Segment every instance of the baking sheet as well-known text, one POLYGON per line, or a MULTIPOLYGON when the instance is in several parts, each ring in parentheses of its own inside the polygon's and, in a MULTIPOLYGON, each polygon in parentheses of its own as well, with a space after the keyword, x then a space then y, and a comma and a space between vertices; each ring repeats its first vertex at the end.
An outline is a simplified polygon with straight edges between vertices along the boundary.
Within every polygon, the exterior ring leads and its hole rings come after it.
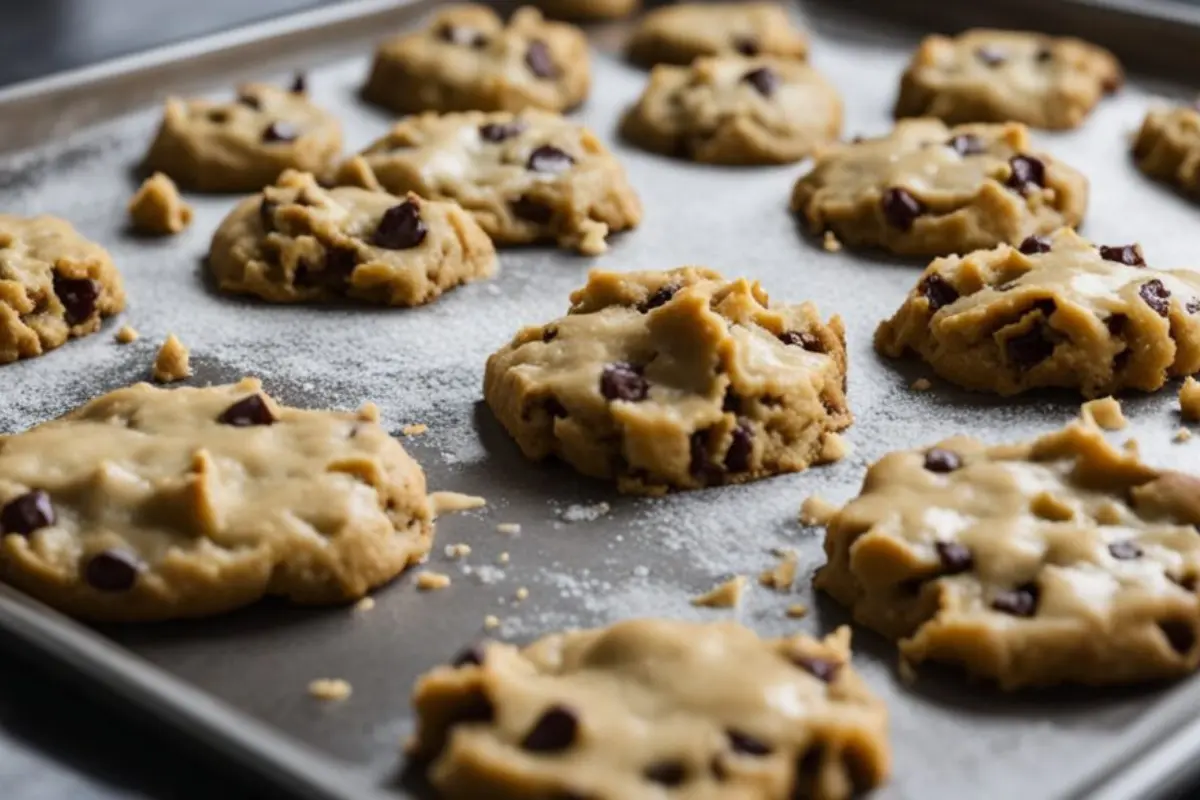
MULTIPOLYGON (((839 502, 855 494, 866 464, 893 448, 921 445, 960 432, 995 441, 1038 435, 1075 416, 1079 399, 1060 393, 1003 401, 965 394, 937 381, 931 393, 907 389, 923 368, 881 361, 869 346, 874 326, 898 306, 923 264, 875 254, 826 253, 799 232, 786 206, 799 167, 737 169, 691 165, 647 154, 620 143, 614 133, 621 108, 637 97, 646 75, 609 54, 622 28, 595 28, 594 92, 576 118, 593 128, 621 157, 647 209, 642 227, 613 239, 610 253, 592 260, 546 248, 504 250, 497 279, 456 290, 426 308, 278 307, 215 294, 200 263, 213 230, 235 199, 191 197, 197 216, 186 233, 163 241, 135 239, 125 231, 125 204, 135 184, 130 174, 158 120, 153 108, 0 160, 0 204, 9 213, 60 215, 109 248, 126 279, 130 308, 99 333, 42 357, 0 368, 0 431, 19 431, 105 391, 148 377, 156 346, 170 330, 192 349, 196 385, 257 375, 275 396, 293 405, 350 408, 374 400, 391 430, 423 422, 430 430, 404 443, 426 469, 431 487, 484 495, 487 509, 442 519, 429 567, 454 578, 444 592, 417 593, 410 573, 377 593, 374 610, 300 609, 273 602, 208 621, 99 629, 113 642, 258 721, 242 744, 283 748, 282 770, 297 763, 288 740, 327 755, 310 763, 314 773, 332 769, 399 793, 399 740, 412 729, 407 695, 414 678, 481 635, 486 614, 500 618, 499 637, 521 642, 562 627, 595 625, 642 614, 707 620, 735 616, 765 635, 828 631, 848 618, 801 579, 790 596, 753 586, 738 612, 694 609, 688 599, 736 573, 752 576, 773 563, 772 547, 797 548, 806 578, 822 561, 819 531, 798 526, 796 509, 813 492, 839 502), (850 352, 851 456, 837 464, 753 484, 651 499, 624 497, 557 464, 528 464, 480 401, 484 360, 520 327, 560 315, 589 268, 656 269, 691 263, 757 278, 778 299, 809 300, 846 319, 850 352), (307 683, 316 677, 344 677, 355 691, 344 703, 322 704, 306 696, 307 683), (144 334, 135 345, 118 346, 111 335, 126 322, 144 334), (783 610, 797 601, 814 607, 810 618, 790 621, 783 610), (442 547, 458 542, 472 546, 466 559, 449 560, 442 547), (497 532, 498 523, 520 524, 517 537, 497 532)), ((1140 753, 1189 721, 1200 702, 1200 682, 1120 692, 1068 691, 1007 696, 933 671, 914 688, 897 680, 894 647, 874 634, 857 631, 855 665, 889 705, 896 774, 878 798, 1102 796, 1097 783, 1115 769, 1128 784, 1107 784, 1108 797, 1141 795, 1197 752, 1191 739, 1178 739, 1166 758, 1140 753)), ((1196 207, 1141 177, 1127 160, 1128 137, 1157 96, 1185 97, 1185 89, 1137 79, 1075 133, 1034 135, 1038 144, 1084 170, 1092 178, 1092 202, 1084 232, 1101 243, 1141 242, 1152 265, 1190 266, 1195 258, 1196 207)), ((844 93, 848 135, 884 133, 898 76, 920 33, 845 14, 825 3, 802 4, 814 33, 813 60, 844 93)), ((350 150, 383 133, 390 117, 357 99, 371 48, 360 30, 322 46, 358 41, 362 56, 310 70, 310 93, 344 120, 350 150)), ((1196 468, 1200 443, 1172 444, 1179 423, 1173 385, 1157 395, 1125 399, 1132 426, 1148 460, 1166 467, 1196 468)), ((271 64, 308 68, 318 45, 271 48, 271 64)), ((71 630, 26 613, 19 633, 62 637, 69 651, 71 630)), ((255 70, 242 52, 244 78, 286 80, 286 74, 255 70)), ((131 674, 119 653, 111 654, 111 677, 131 674)), ((11 601, 0 597, 1 624, 13 628, 11 601)), ((213 730, 239 724, 216 706, 213 730)), ((169 680, 153 689, 158 703, 172 698, 169 680)), ((205 705, 202 693, 179 702, 192 711, 205 705)), ((229 93, 223 77, 205 85, 215 94, 229 93)), ((214 73, 177 70, 193 84, 214 73)), ((93 653, 76 661, 87 672, 99 657, 93 653)))

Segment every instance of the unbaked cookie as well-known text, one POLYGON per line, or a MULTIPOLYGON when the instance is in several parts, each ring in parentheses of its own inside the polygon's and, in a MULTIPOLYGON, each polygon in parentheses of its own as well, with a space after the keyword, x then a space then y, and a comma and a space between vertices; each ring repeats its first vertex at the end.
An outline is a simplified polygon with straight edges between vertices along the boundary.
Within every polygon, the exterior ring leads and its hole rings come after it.
POLYGON ((807 38, 794 24, 782 6, 768 2, 684 3, 662 7, 645 15, 629 39, 627 50, 631 61, 647 66, 661 63, 687 65, 697 57, 722 55, 767 56, 803 60, 808 52, 807 38))
POLYGON ((1118 684, 1178 677, 1191 673, 1200 661, 1200 598, 1199 479, 1178 473, 1161 472, 1140 462, 1133 451, 1113 448, 1096 427, 1077 423, 1027 444, 989 446, 964 436, 946 440, 928 449, 891 453, 869 468, 861 493, 828 522, 825 543, 828 562, 817 574, 816 585, 853 610, 856 621, 897 640, 906 662, 945 661, 1010 688, 1063 683, 1118 684))
POLYGON ((850 665, 849 629, 843 627, 821 642, 802 635, 762 640, 753 631, 731 622, 701 624, 657 619, 626 620, 605 628, 552 634, 523 649, 493 641, 467 649, 450 665, 436 668, 418 680, 413 697, 419 725, 409 753, 427 763, 429 779, 447 800, 525 800, 529 798, 593 798, 597 800, 656 800, 662 797, 844 800, 885 781, 890 768, 886 710, 850 665))
POLYGON ((390 132, 340 167, 338 182, 398 193, 413 191, 426 197, 456 201, 469 211, 493 240, 502 245, 551 241, 586 254, 605 252, 607 234, 637 226, 643 209, 620 164, 591 131, 552 113, 532 110, 521 112, 425 114, 399 122, 390 132))
POLYGON ((642 0, 534 0, 534 4, 549 17, 584 20, 601 20, 616 19, 628 16, 640 8, 642 0))
POLYGON ((1058 38, 1036 33, 993 30, 970 30, 954 38, 932 35, 923 41, 903 76, 895 111, 896 117, 936 117, 953 124, 972 122, 1021 122, 1037 128, 1064 129, 1077 127, 1103 96, 1117 90, 1124 80, 1121 65, 1109 51, 1075 38, 1058 38))
POLYGON ((378 49, 363 95, 366 99, 401 114, 428 111, 502 110, 515 111, 533 107, 562 112, 579 105, 585 99, 591 82, 587 41, 581 30, 568 24, 545 21, 535 8, 523 7, 514 12, 507 26, 493 10, 481 5, 457 5, 438 13, 428 28, 386 41, 378 49))
POLYGON ((414 306, 432 301, 448 289, 493 274, 497 262, 492 242, 470 215, 455 203, 427 200, 411 193, 403 197, 351 187, 324 189, 307 173, 288 172, 274 185, 241 202, 223 221, 212 239, 208 265, 221 291, 255 295, 271 302, 286 303, 322 301, 343 297, 391 306, 414 306))
POLYGON ((704 162, 737 165, 791 163, 811 154, 820 146, 837 139, 841 129, 842 103, 835 89, 820 74, 802 62, 765 57, 748 59, 737 55, 697 59, 690 67, 656 66, 640 99, 624 116, 621 131, 626 138, 648 150, 704 162))
POLYGON ((485 373, 484 398, 528 458, 540 459, 555 455, 586 475, 616 480, 621 492, 644 494, 743 482, 800 470, 833 457, 826 450, 829 438, 852 422, 845 395, 846 361, 843 326, 839 316, 823 323, 814 304, 773 305, 758 283, 743 279, 728 281, 710 270, 689 267, 669 271, 623 273, 592 271, 585 287, 572 294, 569 314, 548 324, 522 329, 511 342, 489 358, 485 373))
POLYGON ((1082 221, 1088 201, 1088 181, 1080 172, 1044 153, 1034 152, 1026 127, 1018 124, 946 126, 938 120, 903 120, 887 136, 831 146, 816 158, 815 167, 797 181, 790 204, 814 236, 832 230, 841 242, 853 246, 874 246, 905 255, 948 255, 1008 243, 1016 244, 1031 235, 1049 233, 1064 225, 1074 227, 1082 221))
POLYGON ((92 620, 135 621, 204 616, 242 607, 266 595, 278 595, 306 605, 350 601, 392 578, 429 551, 433 530, 423 471, 377 421, 377 411, 369 404, 356 413, 302 410, 279 405, 251 378, 234 385, 166 390, 140 384, 105 394, 60 418, 16 435, 0 436, 0 578, 69 614, 92 620))
POLYGON ((936 260, 928 266, 895 316, 881 324, 875 335, 876 350, 893 358, 916 352, 942 377, 965 388, 1011 395, 1041 386, 1075 389, 1089 397, 1111 394, 1127 388, 1154 391, 1169 377, 1200 372, 1200 273, 1190 270, 1167 271, 1148 268, 1137 245, 1096 247, 1066 228, 1048 237, 1031 237, 1016 247, 1009 246, 936 260))
POLYGON ((1167 182, 1192 195, 1200 194, 1200 108, 1194 105, 1151 110, 1147 114, 1136 137, 1132 150, 1135 162, 1142 171, 1151 177, 1167 182))
POLYGON ((50 216, 27 218, 0 214, 0 364, 40 355, 65 343, 69 339, 99 331, 102 319, 124 310, 125 298, 122 279, 106 250, 84 238, 66 221, 50 216))
POLYGON ((145 170, 163 172, 188 189, 213 192, 251 192, 271 183, 288 168, 322 174, 333 166, 342 148, 341 129, 337 119, 308 100, 305 94, 264 84, 251 84, 239 87, 236 101, 222 102, 200 99, 185 101, 173 97, 167 100, 162 123, 144 161, 145 170))

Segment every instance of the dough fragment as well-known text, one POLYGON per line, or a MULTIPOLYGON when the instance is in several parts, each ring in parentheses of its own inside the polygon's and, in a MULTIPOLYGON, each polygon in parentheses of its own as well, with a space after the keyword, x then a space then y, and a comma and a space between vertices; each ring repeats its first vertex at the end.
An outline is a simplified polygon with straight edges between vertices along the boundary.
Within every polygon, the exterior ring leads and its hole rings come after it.
POLYGON ((451 578, 445 574, 429 571, 425 571, 418 574, 416 580, 417 588, 422 591, 437 591, 451 586, 451 578))
POLYGON ((1200 420, 1200 384, 1195 378, 1188 376, 1181 387, 1179 397, 1182 417, 1186 420, 1194 421, 1200 420))
POLYGON ((1110 396, 1086 402, 1081 406, 1081 417, 1086 423, 1095 425, 1105 430, 1114 431, 1123 429, 1127 426, 1128 422, 1123 413, 1120 403, 1114 398, 1110 396))
POLYGON ((707 592, 692 599, 691 604, 698 607, 717 608, 735 608, 740 604, 746 581, 745 576, 738 575, 723 582, 707 592))
POLYGON ((792 21, 783 6, 772 2, 741 2, 707 3, 685 2, 658 8, 644 15, 629 39, 627 50, 630 60, 645 66, 660 64, 688 65, 698 57, 731 55, 754 56, 760 55, 804 61, 808 51, 807 37, 792 21))
POLYGON ((1200 194, 1200 108, 1194 105, 1149 110, 1146 115, 1134 141, 1132 152, 1137 166, 1148 176, 1168 183, 1193 196, 1200 194))
POLYGON ((1026 444, 989 446, 967 437, 955 437, 923 450, 892 452, 869 468, 861 493, 828 522, 825 543, 828 562, 817 574, 816 586, 850 608, 858 622, 896 640, 906 662, 945 661, 1009 689, 1065 683, 1124 684, 1190 675, 1200 661, 1200 540, 1194 526, 1200 522, 1200 479, 1182 473, 1159 471, 1141 462, 1133 451, 1113 448, 1097 427, 1078 422, 1026 444))
POLYGON ((759 576, 759 583, 763 586, 778 592, 785 593, 790 592, 796 577, 799 564, 797 551, 790 549, 777 551, 776 557, 780 560, 776 565, 763 571, 759 576))
POLYGON ((441 491, 430 494, 430 506, 435 517, 450 513, 454 513, 477 509, 487 505, 487 500, 482 497, 446 491, 441 491))
POLYGON ((845 800, 884 782, 890 770, 886 710, 850 665, 849 630, 844 627, 822 641, 799 635, 781 639, 760 639, 753 631, 731 622, 702 624, 641 618, 603 628, 550 635, 523 649, 491 641, 464 651, 450 665, 435 668, 418 680, 412 699, 419 722, 409 753, 426 766, 429 780, 445 800, 525 800, 529 798, 586 797, 601 800, 656 800, 680 785, 680 797, 845 800))
POLYGON ((310 696, 320 700, 332 702, 346 700, 352 694, 352 687, 346 680, 336 679, 316 679, 310 682, 308 689, 310 696))
POLYGON ((826 500, 818 495, 811 495, 802 502, 799 519, 801 524, 810 526, 815 525, 823 525, 838 512, 839 506, 826 500))
POLYGON ((190 224, 193 212, 190 206, 182 199, 174 182, 167 175, 156 171, 152 176, 146 179, 132 198, 128 207, 132 226, 136 231, 151 235, 167 235, 179 233, 190 224))
POLYGON ((162 344, 157 354, 152 371, 152 378, 159 383, 165 383, 181 381, 191 376, 192 372, 190 366, 190 351, 172 332, 162 344))
POLYGON ((129 344, 137 341, 140 337, 139 331, 128 325, 123 325, 117 332, 114 337, 119 344, 129 344))

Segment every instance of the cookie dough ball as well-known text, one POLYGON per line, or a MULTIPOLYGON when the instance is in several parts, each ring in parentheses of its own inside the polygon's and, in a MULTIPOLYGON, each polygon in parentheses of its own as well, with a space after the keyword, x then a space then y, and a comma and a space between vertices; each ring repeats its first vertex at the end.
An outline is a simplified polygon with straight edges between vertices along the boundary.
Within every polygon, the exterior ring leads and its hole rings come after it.
POLYGON ((661 7, 645 15, 631 36, 627 46, 628 56, 633 62, 646 66, 665 64, 688 65, 697 57, 726 55, 765 56, 802 60, 806 58, 808 49, 807 36, 798 29, 782 6, 768 2, 727 2, 723 3, 683 3, 661 7))
POLYGON ((1137 166, 1148 176, 1167 183, 1194 197, 1200 194, 1200 108, 1194 105, 1150 110, 1146 115, 1133 144, 1132 153, 1137 166))

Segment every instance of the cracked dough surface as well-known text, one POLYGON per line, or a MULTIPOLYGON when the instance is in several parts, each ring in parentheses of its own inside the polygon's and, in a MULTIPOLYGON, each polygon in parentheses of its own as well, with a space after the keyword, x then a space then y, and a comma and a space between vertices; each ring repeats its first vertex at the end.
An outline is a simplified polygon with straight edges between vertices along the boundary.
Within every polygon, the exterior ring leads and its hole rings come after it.
POLYGON ((710 3, 685 2, 658 8, 644 15, 630 37, 627 47, 628 56, 633 62, 647 66, 663 63, 667 64, 688 65, 697 57, 739 54, 745 56, 773 56, 804 61, 808 51, 807 37, 792 21, 784 7, 772 2, 710 3))

